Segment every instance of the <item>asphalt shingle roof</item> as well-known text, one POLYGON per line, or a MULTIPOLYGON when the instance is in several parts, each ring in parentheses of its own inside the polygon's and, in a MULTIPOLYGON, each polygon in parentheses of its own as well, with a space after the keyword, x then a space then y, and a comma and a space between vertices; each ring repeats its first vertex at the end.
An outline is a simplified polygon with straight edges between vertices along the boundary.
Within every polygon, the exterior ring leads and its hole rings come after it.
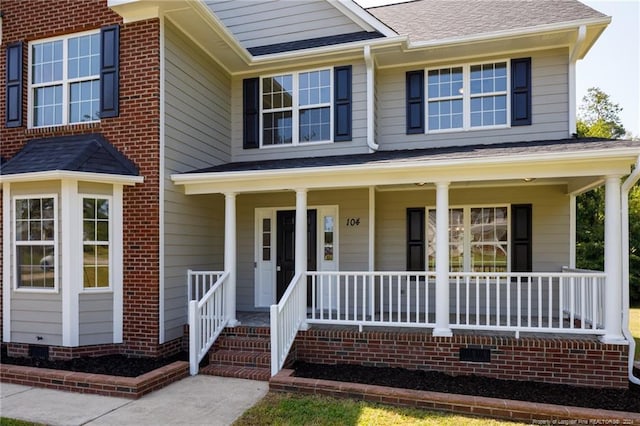
POLYGON ((522 29, 544 25, 607 17, 605 15, 575 0, 417 0, 365 9, 401 35, 408 35, 412 42, 425 41, 432 41, 510 30, 522 29))
POLYGON ((0 165, 0 175, 7 175, 51 171, 69 171, 134 176, 140 175, 138 169, 132 161, 118 151, 101 134, 78 135, 44 138, 31 140, 12 158, 0 165))
POLYGON ((262 46, 247 48, 252 55, 256 56, 286 52, 304 49, 314 48, 352 42, 367 40, 383 37, 379 32, 369 32, 364 31, 354 33, 333 35, 331 36, 308 39, 262 46))
POLYGON ((636 147, 640 155, 640 142, 635 141, 592 139, 567 139, 561 140, 494 144, 490 145, 476 145, 438 148, 386 151, 377 151, 373 153, 318 157, 286 159, 231 163, 200 169, 184 173, 207 173, 275 170, 372 164, 398 164, 420 161, 429 162, 434 161, 460 159, 508 157, 522 155, 548 153, 581 152, 587 150, 604 150, 616 147, 623 148, 636 147))

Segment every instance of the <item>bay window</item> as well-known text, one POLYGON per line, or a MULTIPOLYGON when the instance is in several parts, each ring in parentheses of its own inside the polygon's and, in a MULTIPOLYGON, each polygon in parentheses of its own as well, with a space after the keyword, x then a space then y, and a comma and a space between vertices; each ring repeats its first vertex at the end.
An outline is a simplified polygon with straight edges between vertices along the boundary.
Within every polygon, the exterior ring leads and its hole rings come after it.
POLYGON ((110 216, 109 212, 110 200, 104 197, 83 197, 83 287, 86 289, 105 288, 109 288, 111 280, 110 267, 110 254, 111 250, 110 243, 110 232, 111 228, 110 223, 110 216))

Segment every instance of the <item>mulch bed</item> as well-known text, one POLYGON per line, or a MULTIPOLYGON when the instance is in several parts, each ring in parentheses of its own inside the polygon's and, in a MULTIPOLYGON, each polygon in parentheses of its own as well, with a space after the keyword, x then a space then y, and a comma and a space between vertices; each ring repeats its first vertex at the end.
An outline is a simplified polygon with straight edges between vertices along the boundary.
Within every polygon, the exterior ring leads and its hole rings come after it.
MULTIPOLYGON (((640 386, 630 384, 629 390, 611 389, 599 389, 542 383, 504 380, 473 376, 452 376, 441 372, 403 369, 399 368, 382 368, 343 364, 333 365, 312 364, 298 361, 294 364, 295 376, 299 377, 386 386, 391 387, 478 396, 552 404, 631 412, 640 412, 640 386)), ((637 368, 634 375, 639 376, 640 372, 637 368)))
POLYGON ((188 354, 184 352, 178 354, 170 357, 160 358, 144 358, 130 357, 123 355, 110 355, 95 357, 82 357, 69 360, 50 360, 30 358, 12 357, 7 356, 6 348, 3 348, 1 355, 1 362, 6 364, 35 367, 69 371, 81 372, 126 377, 136 377, 177 361, 188 361, 188 354))

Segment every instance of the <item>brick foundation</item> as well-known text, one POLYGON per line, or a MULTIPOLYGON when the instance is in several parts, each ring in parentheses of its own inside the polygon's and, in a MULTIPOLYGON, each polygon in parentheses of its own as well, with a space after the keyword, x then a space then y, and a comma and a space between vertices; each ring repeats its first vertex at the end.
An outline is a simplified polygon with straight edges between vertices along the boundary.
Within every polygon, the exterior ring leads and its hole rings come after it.
POLYGON ((628 346, 604 344, 594 337, 528 337, 486 336, 471 334, 455 334, 452 338, 434 337, 431 333, 419 332, 356 331, 352 329, 334 328, 313 328, 299 333, 294 348, 296 360, 322 364, 358 364, 368 366, 434 370, 454 375, 475 375, 508 380, 532 381, 602 388, 628 388, 628 346), (460 348, 490 349, 491 362, 475 362, 459 361, 460 348))
POLYGON ((272 392, 293 392, 303 394, 331 396, 337 398, 347 398, 391 405, 450 412, 476 416, 497 418, 536 424, 640 424, 640 414, 634 413, 547 404, 472 396, 393 388, 379 386, 295 377, 292 370, 283 370, 270 379, 269 387, 272 392))
POLYGON ((116 397, 137 398, 188 376, 189 372, 188 362, 183 361, 177 361, 171 364, 134 378, 113 376, 37 368, 4 364, 0 364, 0 377, 2 382, 82 393, 96 394, 116 397))

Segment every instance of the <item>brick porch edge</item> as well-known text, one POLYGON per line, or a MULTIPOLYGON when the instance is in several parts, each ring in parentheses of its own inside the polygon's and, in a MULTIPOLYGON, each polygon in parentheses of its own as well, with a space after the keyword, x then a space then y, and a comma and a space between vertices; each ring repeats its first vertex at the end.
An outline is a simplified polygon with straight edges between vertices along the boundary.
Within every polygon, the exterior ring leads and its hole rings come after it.
POLYGON ((4 364, 0 364, 0 382, 83 393, 87 393, 136 399, 146 394, 166 386, 189 375, 189 363, 184 361, 177 361, 137 377, 124 377, 30 367, 4 364))
POLYGON ((341 398, 348 398, 392 405, 451 412, 463 414, 528 422, 562 420, 570 420, 586 424, 629 424, 640 424, 640 413, 635 413, 574 407, 472 396, 402 389, 389 387, 294 377, 293 370, 284 369, 270 379, 270 390, 277 392, 292 392, 304 394, 323 395, 341 398))

